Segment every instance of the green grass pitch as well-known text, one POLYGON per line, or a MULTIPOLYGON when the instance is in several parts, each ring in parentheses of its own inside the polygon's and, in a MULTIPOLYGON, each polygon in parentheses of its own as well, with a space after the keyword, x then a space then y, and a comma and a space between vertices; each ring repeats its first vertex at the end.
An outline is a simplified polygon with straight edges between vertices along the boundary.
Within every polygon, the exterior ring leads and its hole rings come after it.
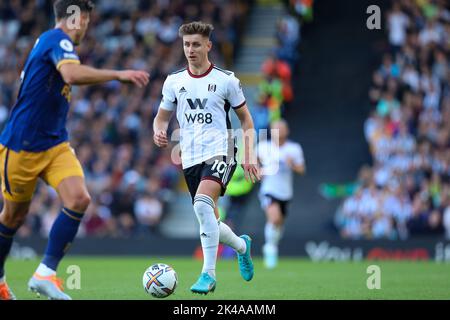
MULTIPOLYGON (((71 275, 65 271, 71 265, 80 266, 81 276, 81 289, 65 290, 74 299, 124 299, 154 299, 145 293, 142 284, 142 275, 146 268, 154 263, 160 262, 172 265, 178 274, 179 284, 174 294, 165 299, 180 299, 197 300, 208 299, 221 300, 280 299, 284 300, 325 299, 450 299, 450 265, 431 262, 386 262, 374 261, 352 262, 313 262, 304 259, 284 258, 275 270, 265 270, 260 258, 254 258, 255 266, 255 275, 252 281, 246 282, 240 276, 236 259, 218 261, 217 270, 217 287, 215 292, 206 296, 193 294, 188 290, 198 276, 203 262, 192 258, 168 257, 161 258, 149 257, 104 257, 68 256, 60 265, 58 275, 65 280, 71 275), (381 268, 381 289, 368 290, 366 282, 368 278, 367 267, 374 264, 381 268)), ((30 260, 23 261, 9 259, 6 265, 7 279, 11 288, 19 299, 37 299, 34 295, 27 291, 26 283, 40 261, 30 260)))

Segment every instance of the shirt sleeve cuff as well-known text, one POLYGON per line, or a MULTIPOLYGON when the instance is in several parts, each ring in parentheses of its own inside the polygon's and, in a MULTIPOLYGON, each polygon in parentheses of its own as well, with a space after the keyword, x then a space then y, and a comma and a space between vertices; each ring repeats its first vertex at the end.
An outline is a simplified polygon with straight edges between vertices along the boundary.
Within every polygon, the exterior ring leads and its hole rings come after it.
POLYGON ((174 110, 176 106, 176 104, 173 104, 161 103, 159 107, 159 108, 169 111, 174 111, 174 110))
POLYGON ((78 64, 79 66, 80 62, 81 61, 74 59, 63 59, 58 62, 57 66, 56 67, 58 71, 63 64, 71 63, 78 64))
POLYGON ((242 107, 246 104, 246 103, 245 99, 241 104, 238 105, 233 107, 233 109, 238 109, 242 107))

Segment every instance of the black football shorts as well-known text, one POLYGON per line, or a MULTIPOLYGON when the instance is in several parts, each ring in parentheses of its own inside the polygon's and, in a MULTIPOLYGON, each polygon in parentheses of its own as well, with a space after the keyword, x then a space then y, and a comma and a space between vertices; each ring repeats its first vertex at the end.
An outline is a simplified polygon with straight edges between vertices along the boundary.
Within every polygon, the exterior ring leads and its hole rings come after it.
POLYGON ((201 163, 185 169, 183 171, 188 188, 193 201, 200 183, 203 180, 212 180, 217 182, 221 185, 222 189, 221 196, 223 196, 226 190, 226 187, 230 180, 235 170, 237 165, 236 161, 234 157, 228 158, 228 162, 226 156, 218 156, 201 163))
POLYGON ((281 200, 269 194, 260 194, 259 196, 261 204, 263 209, 266 210, 268 206, 276 202, 279 206, 283 217, 287 217, 288 210, 289 200, 281 200))

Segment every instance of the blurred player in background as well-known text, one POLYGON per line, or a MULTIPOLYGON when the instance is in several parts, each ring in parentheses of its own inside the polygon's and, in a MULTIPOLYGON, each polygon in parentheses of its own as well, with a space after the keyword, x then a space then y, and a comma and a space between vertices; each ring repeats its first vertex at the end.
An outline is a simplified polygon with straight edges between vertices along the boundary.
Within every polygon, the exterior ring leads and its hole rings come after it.
POLYGON ((4 206, 0 216, 0 300, 10 300, 16 298, 5 282, 4 264, 11 247, 14 235, 26 218, 38 178, 42 179, 57 191, 64 206, 52 226, 44 258, 28 284, 30 290, 47 296, 51 299, 70 300, 69 296, 62 291, 62 282, 56 276, 57 266, 73 241, 84 213, 91 201, 85 183, 82 167, 68 141, 66 122, 71 96, 71 85, 97 84, 112 80, 135 84, 142 87, 148 84, 149 76, 148 72, 131 70, 121 71, 95 69, 81 64, 74 47, 80 44, 87 30, 93 5, 90 0, 57 0, 54 4, 54 11, 56 18, 55 28, 44 33, 38 38, 27 59, 21 78, 21 84, 17 101, 12 110, 5 128, 0 137, 0 151, 2 192, 4 199, 4 206))
POLYGON ((282 119, 271 123, 271 131, 278 134, 272 135, 272 140, 261 141, 258 146, 258 159, 262 165, 261 172, 263 177, 260 189, 259 195, 262 207, 265 211, 267 220, 264 231, 265 237, 265 243, 263 247, 264 263, 266 267, 270 269, 276 267, 278 260, 278 245, 283 233, 283 228, 287 212, 287 206, 293 195, 293 173, 301 174, 305 174, 305 163, 302 148, 300 144, 288 140, 289 132, 289 128, 287 122, 282 119))
POLYGON ((253 265, 250 254, 251 240, 247 235, 237 236, 227 225, 220 221, 216 205, 219 197, 223 195, 236 167, 236 148, 234 139, 231 134, 230 109, 235 111, 245 132, 249 133, 248 140, 244 147, 244 159, 242 164, 246 178, 254 182, 260 179, 256 161, 252 162, 254 134, 253 120, 248 110, 240 82, 232 72, 218 68, 209 61, 208 54, 212 46, 210 37, 214 26, 200 22, 194 22, 180 26, 179 33, 183 40, 184 52, 188 62, 188 67, 170 74, 165 81, 162 92, 163 96, 154 124, 154 142, 160 147, 168 146, 167 130, 172 112, 176 110, 177 119, 181 128, 180 139, 182 165, 184 174, 192 199, 194 210, 200 225, 200 235, 204 259, 202 272, 196 283, 191 288, 192 292, 205 294, 216 289, 215 269, 219 242, 229 245, 237 252, 241 275, 247 282, 253 278, 253 265))

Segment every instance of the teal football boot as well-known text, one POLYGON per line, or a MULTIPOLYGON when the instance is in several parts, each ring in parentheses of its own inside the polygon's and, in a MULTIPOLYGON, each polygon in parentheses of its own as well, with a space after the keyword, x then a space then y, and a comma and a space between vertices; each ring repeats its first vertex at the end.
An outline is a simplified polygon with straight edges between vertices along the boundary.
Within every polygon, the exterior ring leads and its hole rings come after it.
POLYGON ((247 281, 249 281, 253 278, 254 272, 254 268, 253 263, 251 257, 251 245, 252 239, 247 235, 243 235, 239 237, 245 240, 246 245, 246 249, 244 253, 242 254, 238 253, 238 260, 240 273, 243 279, 247 281))
POLYGON ((201 273, 201 274, 197 281, 190 289, 193 293, 205 294, 205 295, 209 293, 210 292, 214 292, 214 291, 216 287, 216 280, 209 275, 208 273, 204 272, 205 273, 201 273))

